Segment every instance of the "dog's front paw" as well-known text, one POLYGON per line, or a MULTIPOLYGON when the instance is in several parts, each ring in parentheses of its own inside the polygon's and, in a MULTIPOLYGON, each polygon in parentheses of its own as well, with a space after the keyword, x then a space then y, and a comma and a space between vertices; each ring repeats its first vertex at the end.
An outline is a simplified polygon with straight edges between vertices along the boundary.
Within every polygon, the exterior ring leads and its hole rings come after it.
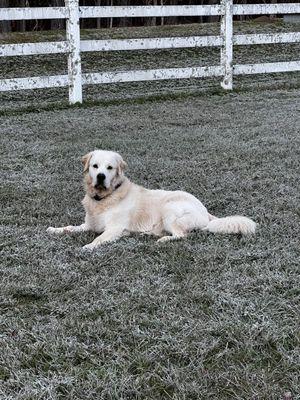
POLYGON ((172 238, 172 236, 165 236, 161 237, 161 238, 157 240, 157 243, 164 243, 170 241, 172 238))
POLYGON ((84 251, 88 251, 86 252, 94 250, 97 246, 92 243, 91 243, 89 244, 88 244, 82 247, 83 252, 84 251))
POLYGON ((64 233, 64 232, 63 228, 48 227, 46 231, 48 234, 59 235, 64 233))
POLYGON ((60 228, 51 227, 47 228, 46 232, 50 234, 59 235, 66 234, 70 234, 74 232, 75 231, 73 226, 67 226, 65 227, 58 227, 60 228))

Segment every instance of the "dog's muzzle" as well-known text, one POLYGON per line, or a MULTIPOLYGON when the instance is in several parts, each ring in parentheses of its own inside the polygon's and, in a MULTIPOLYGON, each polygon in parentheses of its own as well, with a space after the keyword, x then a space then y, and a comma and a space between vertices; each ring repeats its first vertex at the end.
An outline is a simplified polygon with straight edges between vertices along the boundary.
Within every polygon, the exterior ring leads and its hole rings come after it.
POLYGON ((97 176, 97 181, 95 187, 96 188, 102 188, 106 189, 106 187, 104 183, 104 182, 106 178, 105 174, 101 173, 100 172, 97 176))

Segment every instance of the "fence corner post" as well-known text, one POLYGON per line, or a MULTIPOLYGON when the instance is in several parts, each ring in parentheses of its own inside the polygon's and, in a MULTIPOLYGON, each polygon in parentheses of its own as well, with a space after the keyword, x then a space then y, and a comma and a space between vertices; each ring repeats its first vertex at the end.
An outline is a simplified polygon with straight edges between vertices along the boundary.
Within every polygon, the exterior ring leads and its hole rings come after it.
POLYGON ((79 6, 79 0, 65 0, 65 3, 68 10, 68 15, 66 31, 67 35, 67 39, 69 46, 68 66, 69 86, 69 103, 72 104, 78 103, 82 103, 82 79, 81 66, 80 43, 80 29, 79 6))
POLYGON ((233 0, 221 0, 222 10, 223 8, 223 13, 221 17, 221 36, 223 40, 223 44, 221 48, 221 65, 224 70, 224 75, 223 79, 221 83, 222 88, 226 90, 232 90, 233 88, 233 33, 233 0))

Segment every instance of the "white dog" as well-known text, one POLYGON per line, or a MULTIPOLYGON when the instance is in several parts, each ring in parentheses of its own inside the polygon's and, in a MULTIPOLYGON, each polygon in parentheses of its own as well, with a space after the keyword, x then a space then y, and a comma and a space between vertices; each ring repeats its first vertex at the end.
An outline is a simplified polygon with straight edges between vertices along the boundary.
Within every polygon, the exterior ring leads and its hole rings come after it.
POLYGON ((101 234, 94 241, 83 248, 88 249, 93 249, 105 242, 113 241, 130 232, 137 232, 156 235, 160 237, 159 242, 168 241, 174 239, 184 238, 189 232, 195 229, 205 230, 216 233, 227 233, 254 234, 257 225, 251 219, 241 216, 235 216, 220 218, 212 216, 201 202, 191 194, 181 191, 149 190, 133 183, 123 175, 126 164, 118 153, 110 151, 96 150, 82 157, 84 168, 84 178, 86 194, 82 202, 86 212, 85 221, 82 225, 57 228, 49 227, 47 231, 54 234, 73 233, 89 231, 93 231, 101 234))

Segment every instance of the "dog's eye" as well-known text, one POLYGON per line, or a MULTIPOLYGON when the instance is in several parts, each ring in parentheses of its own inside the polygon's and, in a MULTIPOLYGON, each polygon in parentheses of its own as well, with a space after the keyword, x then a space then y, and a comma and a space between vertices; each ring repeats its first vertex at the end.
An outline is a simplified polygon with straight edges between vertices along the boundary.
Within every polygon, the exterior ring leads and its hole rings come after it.
POLYGON ((98 168, 98 166, 99 165, 95 164, 94 163, 93 168, 98 168))
POLYGON ((109 165, 107 168, 108 170, 112 170, 113 168, 113 167, 109 165))

